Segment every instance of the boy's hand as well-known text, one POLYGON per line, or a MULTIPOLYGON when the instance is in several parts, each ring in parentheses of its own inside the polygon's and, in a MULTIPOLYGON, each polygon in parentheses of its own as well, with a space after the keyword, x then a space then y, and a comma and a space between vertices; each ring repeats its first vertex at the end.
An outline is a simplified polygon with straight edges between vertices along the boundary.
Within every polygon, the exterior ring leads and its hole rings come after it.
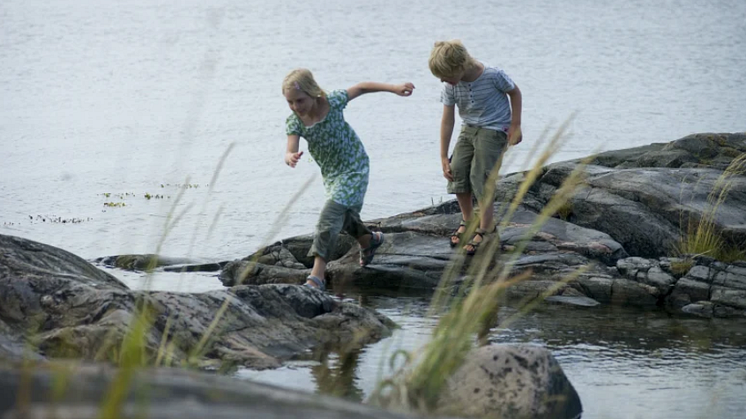
POLYGON ((441 158, 442 168, 444 177, 450 181, 454 181, 453 176, 451 171, 450 162, 448 158, 441 158))
POLYGON ((303 150, 299 152, 295 153, 289 153, 291 152, 286 153, 285 158, 285 163, 290 166, 290 167, 295 168, 300 158, 303 154, 303 150))
POLYGON ((400 96, 408 96, 412 95, 413 91, 416 87, 411 83, 408 82, 403 84, 395 86, 395 93, 400 96))
POLYGON ((508 145, 513 146, 519 144, 522 140, 522 134, 521 130, 520 125, 515 125, 511 124, 508 130, 507 137, 508 135, 508 145))

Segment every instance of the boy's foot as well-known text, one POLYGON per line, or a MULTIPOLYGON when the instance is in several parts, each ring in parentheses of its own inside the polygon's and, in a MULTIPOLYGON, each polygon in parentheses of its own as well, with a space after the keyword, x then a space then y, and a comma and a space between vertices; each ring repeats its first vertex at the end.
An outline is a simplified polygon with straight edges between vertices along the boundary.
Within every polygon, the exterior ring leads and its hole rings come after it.
POLYGON ((361 267, 364 267, 371 263, 375 254, 375 252, 384 242, 384 237, 383 233, 379 232, 372 232, 371 234, 370 245, 366 248, 360 250, 360 258, 359 262, 361 267))
POLYGON ((324 280, 317 277, 317 276, 312 275, 307 277, 306 283, 303 285, 310 288, 314 288, 318 289, 322 291, 325 291, 325 282, 324 280))
POLYGON ((457 230, 452 233, 450 237, 450 247, 453 248, 459 245, 463 234, 466 230, 468 221, 461 219, 460 225, 457 230))
MULTIPOLYGON (((484 236, 489 233, 485 229, 477 228, 473 237, 464 247, 465 252, 469 256, 474 256, 476 253, 479 247, 485 240, 484 236)), ((496 232, 496 226, 495 228, 492 232, 496 232)))

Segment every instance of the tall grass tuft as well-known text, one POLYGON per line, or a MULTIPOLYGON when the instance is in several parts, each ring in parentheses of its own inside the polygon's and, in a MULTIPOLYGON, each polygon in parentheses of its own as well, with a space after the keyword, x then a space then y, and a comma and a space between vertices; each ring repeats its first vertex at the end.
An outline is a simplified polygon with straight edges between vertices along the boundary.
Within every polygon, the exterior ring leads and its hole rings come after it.
POLYGON ((715 220, 718 210, 727 197, 733 186, 734 176, 744 175, 746 171, 746 154, 743 154, 733 160, 730 164, 717 179, 707 199, 708 208, 704 211, 699 219, 691 218, 685 220, 683 214, 680 222, 682 230, 679 252, 685 255, 705 255, 727 263, 739 260, 746 259, 746 250, 742 250, 744 246, 739 246, 724 239, 720 232, 715 220))

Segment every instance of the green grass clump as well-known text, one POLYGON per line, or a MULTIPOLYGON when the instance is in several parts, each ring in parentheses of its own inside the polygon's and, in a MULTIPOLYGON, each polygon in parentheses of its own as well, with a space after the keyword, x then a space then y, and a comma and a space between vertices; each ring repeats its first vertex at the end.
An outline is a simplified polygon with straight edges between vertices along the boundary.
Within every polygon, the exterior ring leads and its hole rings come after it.
POLYGON ((682 215, 681 225, 682 229, 679 252, 685 255, 704 255, 728 263, 738 260, 746 260, 746 250, 742 250, 746 246, 739 246, 724 239, 720 232, 715 220, 718 209, 726 199, 733 186, 733 177, 746 174, 746 153, 734 159, 731 163, 716 181, 707 199, 708 207, 698 219, 694 218, 684 220, 682 215))

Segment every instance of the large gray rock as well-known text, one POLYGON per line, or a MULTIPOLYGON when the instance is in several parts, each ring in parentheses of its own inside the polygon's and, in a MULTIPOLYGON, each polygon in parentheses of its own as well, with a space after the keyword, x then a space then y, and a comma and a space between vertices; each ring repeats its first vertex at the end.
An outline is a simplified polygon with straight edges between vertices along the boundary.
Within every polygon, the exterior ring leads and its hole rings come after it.
POLYGON ((106 401, 114 400, 111 392, 116 384, 124 390, 122 404, 115 409, 116 417, 124 419, 134 418, 163 419, 229 419, 250 417, 259 419, 292 418, 303 416, 322 419, 328 418, 393 419, 416 418, 420 416, 395 413, 328 396, 306 393, 218 375, 177 369, 157 368, 127 372, 102 365, 81 364, 75 365, 37 365, 24 368, 19 365, 0 365, 0 418, 7 419, 25 418, 94 419, 104 417, 102 409, 106 401), (73 381, 63 382, 64 370, 73 381))
POLYGON ((594 157, 591 164, 615 168, 665 167, 703 167, 723 170, 737 157, 746 152, 746 133, 701 133, 690 135, 668 143, 656 143, 634 148, 604 152, 594 157))
POLYGON ((0 318, 12 332, 32 336, 32 342, 40 353, 52 357, 71 357, 89 359, 109 358, 118 352, 118 348, 136 316, 138 304, 146 306, 152 323, 145 336, 146 351, 151 355, 157 353, 165 334, 175 363, 189 359, 201 339, 207 335, 218 313, 222 314, 204 348, 203 360, 258 367, 278 366, 282 361, 321 345, 363 345, 389 334, 393 323, 380 314, 353 304, 339 302, 328 295, 308 288, 291 285, 238 286, 230 289, 197 294, 129 290, 115 278, 64 250, 19 238, 0 235, 0 318))
POLYGON ((582 406, 579 396, 557 362, 548 350, 542 347, 530 345, 491 345, 474 350, 448 380, 438 402, 438 410, 442 413, 481 418, 492 417, 504 419, 564 419, 579 418, 582 412, 582 406))
MULTIPOLYGON (((730 134, 697 134, 663 145, 654 145, 599 154, 585 170, 585 186, 577 190, 564 210, 566 218, 572 223, 606 233, 622 245, 627 252, 633 256, 656 257, 671 255, 677 253, 682 231, 686 230, 690 221, 698 221, 713 208, 707 200, 712 191, 719 193, 719 182, 724 170, 737 157, 746 154, 746 133, 730 134)), ((714 218, 715 228, 731 246, 741 246, 746 239, 746 177, 741 173, 729 177, 729 191, 724 202, 720 203, 714 218)), ((523 203, 536 211, 541 210, 564 180, 578 166, 579 160, 548 165, 523 203)), ((507 176, 498 182, 497 195, 499 200, 510 201, 524 175, 519 173, 507 176)))
MULTIPOLYGON (((586 185, 578 189, 570 198, 568 204, 568 221, 580 226, 606 233, 623 247, 630 255, 646 257, 666 256, 677 253, 681 235, 690 220, 699 220, 713 208, 708 202, 708 195, 715 189, 722 172, 714 169, 668 169, 652 168, 601 170, 590 166, 587 170, 586 185)), ((733 246, 746 241, 746 213, 742 210, 746 205, 746 176, 733 176, 727 199, 719 205, 714 218, 716 228, 733 246)), ((546 173, 532 190, 532 194, 526 199, 526 204, 540 211, 563 179, 576 167, 577 163, 567 162, 549 166, 546 173)), ((512 187, 508 177, 501 199, 510 199, 512 187)))

